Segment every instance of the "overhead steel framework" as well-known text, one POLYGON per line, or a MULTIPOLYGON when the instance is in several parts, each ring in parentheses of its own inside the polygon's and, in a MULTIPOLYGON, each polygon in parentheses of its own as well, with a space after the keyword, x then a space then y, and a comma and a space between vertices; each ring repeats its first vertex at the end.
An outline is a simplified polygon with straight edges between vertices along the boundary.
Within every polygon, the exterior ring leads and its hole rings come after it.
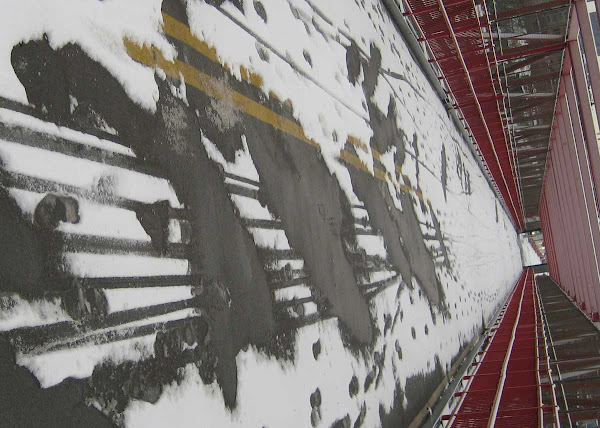
POLYGON ((558 411, 558 420, 561 427, 597 426, 600 418, 600 331, 570 300, 549 277, 538 277, 537 281, 541 305, 548 357, 546 364, 551 367, 558 411))
POLYGON ((519 231, 543 230, 545 251, 551 275, 593 320, 600 320, 600 153, 598 140, 600 116, 600 71, 591 21, 598 19, 600 0, 402 0, 402 10, 445 90, 449 107, 457 110, 469 135, 475 143, 498 192, 519 231), (590 15, 587 4, 595 5, 596 11, 590 15))
MULTIPOLYGON (((595 58, 594 41, 585 0, 526 0, 520 1, 466 0, 398 0, 402 5, 403 14, 412 26, 431 64, 444 86, 449 107, 457 110, 466 129, 476 144, 488 171, 519 230, 534 230, 539 228, 539 213, 545 169, 556 112, 559 86, 564 66, 565 53, 575 49, 573 34, 580 34, 581 48, 589 58, 595 58)), ((592 92, 592 101, 599 102, 600 80, 597 63, 583 59, 580 66, 586 71, 592 92)))
POLYGON ((475 144, 499 195, 519 231, 525 232, 542 260, 547 262, 551 278, 541 279, 543 299, 539 297, 531 268, 525 271, 472 367, 472 372, 463 378, 463 390, 456 392, 456 405, 442 419, 445 425, 456 427, 501 427, 579 426, 580 421, 597 426, 600 419, 600 395, 598 389, 600 362, 600 135, 600 69, 593 24, 600 28, 600 0, 397 0, 421 47, 444 89, 447 106, 458 113, 469 136, 475 144), (544 244, 539 243, 541 229, 544 244))
POLYGON ((600 152, 598 146, 598 126, 600 117, 600 75, 588 10, 584 1, 573 2, 569 21, 566 50, 558 83, 558 95, 555 114, 552 125, 548 159, 544 166, 544 177, 539 210, 549 269, 551 276, 593 321, 600 321, 600 234, 598 192, 600 184, 600 152))
POLYGON ((404 4, 405 15, 410 17, 417 31, 421 36, 418 40, 426 43, 431 63, 435 63, 439 71, 439 78, 445 82, 447 95, 451 98, 451 106, 460 111, 465 125, 476 143, 499 193, 518 227, 524 228, 523 208, 516 178, 514 151, 510 150, 510 139, 506 114, 506 109, 497 67, 500 61, 504 59, 520 57, 522 53, 516 52, 507 53, 506 58, 497 56, 494 47, 492 30, 485 2, 477 6, 473 0, 407 0, 404 4))

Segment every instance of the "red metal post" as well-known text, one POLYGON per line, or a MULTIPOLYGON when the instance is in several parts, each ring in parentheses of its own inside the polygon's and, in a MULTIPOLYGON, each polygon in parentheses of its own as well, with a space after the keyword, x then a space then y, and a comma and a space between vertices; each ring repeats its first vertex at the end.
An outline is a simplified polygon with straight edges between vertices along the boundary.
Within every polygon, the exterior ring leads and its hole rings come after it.
POLYGON ((548 162, 549 165, 546 171, 544 191, 547 217, 550 228, 552 232, 552 237, 556 256, 557 268, 560 272, 559 274, 563 280, 561 283, 567 286, 571 283, 571 273, 570 269, 565 269, 566 258, 564 258, 562 236, 559 221, 554 214, 554 194, 553 181, 551 173, 551 164, 553 160, 549 155, 548 162))
POLYGON ((552 45, 536 48, 523 50, 505 55, 501 55, 497 57, 497 61, 511 60, 542 53, 548 53, 564 49, 567 45, 564 43, 558 43, 552 45))
POLYGON ((572 150, 567 137, 564 124, 565 120, 569 121, 568 113, 565 109, 564 96, 561 96, 559 101, 561 108, 561 114, 557 116, 558 129, 560 138, 558 148, 562 158, 562 175, 565 179, 564 188, 567 192, 567 197, 570 202, 571 210, 575 216, 570 219, 575 223, 577 233, 576 237, 579 244, 576 247, 577 255, 582 272, 584 281, 581 285, 582 294, 588 311, 597 306, 595 293, 591 289, 598 281, 598 272, 595 255, 595 249, 591 240, 591 236, 583 192, 581 188, 581 180, 575 154, 572 150))
MULTIPOLYGON (((581 121, 583 124, 583 131, 589 156, 595 190, 597 192, 600 188, 600 152, 598 147, 592 115, 590 101, 588 94, 586 77, 584 71, 581 55, 577 38, 568 42, 569 46, 567 58, 572 65, 572 72, 575 83, 575 99, 578 104, 572 104, 573 111, 576 111, 574 106, 578 105, 581 112, 581 121)), ((576 20, 571 24, 576 27, 576 20)))
POLYGON ((596 107, 596 115, 599 125, 600 123, 600 68, 597 60, 597 54, 589 14, 587 9, 587 5, 585 1, 580 0, 574 2, 576 16, 580 29, 580 35, 583 45, 584 55, 587 60, 587 65, 590 77, 590 85, 592 90, 594 103, 596 107))
POLYGON ((578 268, 577 260, 574 259, 574 248, 572 238, 574 234, 570 220, 571 216, 567 212, 563 200, 562 193, 559 187, 559 182, 557 176, 557 170, 561 167, 554 161, 558 154, 556 147, 556 142, 554 141, 552 147, 553 156, 552 159, 552 166, 549 172, 552 174, 553 206, 552 210, 554 215, 558 222, 561 239, 561 245, 563 248, 563 254, 561 258, 564 262, 565 268, 570 270, 570 282, 567 284, 572 293, 575 294, 577 290, 577 285, 581 280, 581 275, 578 268))
POLYGON ((542 225, 544 242, 547 256, 549 261, 548 265, 551 276, 556 282, 561 283, 560 273, 558 267, 556 259, 556 251, 554 241, 554 235, 548 216, 546 194, 544 192, 540 206, 540 216, 542 225))
POLYGON ((600 305, 600 225, 598 221, 598 210, 594 198, 594 194, 591 179, 589 164, 581 131, 581 127, 578 120, 579 115, 570 102, 574 102, 574 92, 572 76, 570 74, 562 76, 562 84, 567 95, 560 100, 563 106, 563 111, 568 112, 562 118, 568 144, 574 160, 572 171, 578 180, 577 187, 580 194, 579 199, 581 209, 585 214, 586 221, 583 238, 589 242, 589 249, 596 275, 594 276, 591 284, 594 303, 591 309, 592 313, 597 312, 600 305))
POLYGON ((563 209, 563 213, 564 223, 567 228, 567 238, 570 244, 570 262, 576 271, 576 282, 574 286, 577 292, 578 303, 583 297, 587 298, 586 288, 582 284, 586 284, 589 280, 587 269, 583 265, 581 251, 581 247, 579 244, 579 239, 581 232, 579 217, 577 217, 573 206, 574 200, 570 187, 570 181, 567 175, 567 167, 564 158, 560 133, 558 130, 558 123, 555 121, 555 136, 556 140, 553 148, 556 162, 553 169, 557 183, 559 199, 563 209))

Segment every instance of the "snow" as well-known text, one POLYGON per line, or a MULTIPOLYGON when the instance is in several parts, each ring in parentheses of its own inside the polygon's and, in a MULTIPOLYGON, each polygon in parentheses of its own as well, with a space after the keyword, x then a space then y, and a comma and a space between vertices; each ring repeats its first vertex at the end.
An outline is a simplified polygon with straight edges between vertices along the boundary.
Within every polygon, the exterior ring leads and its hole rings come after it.
POLYGON ((240 195, 231 194, 231 198, 234 203, 239 211, 242 218, 253 219, 264 219, 269 220, 273 219, 273 217, 269 210, 265 207, 261 205, 259 201, 253 198, 248 197, 240 195))
POLYGON ((174 191, 168 181, 133 171, 107 165, 85 159, 76 158, 59 153, 6 141, 0 139, 0 157, 4 162, 4 169, 29 176, 40 178, 67 185, 74 186, 93 191, 111 191, 112 195, 147 203, 153 203, 159 200, 168 200, 173 208, 181 206, 174 191))
POLYGON ((66 264, 70 273, 79 277, 132 276, 180 275, 187 275, 189 268, 189 263, 187 260, 166 258, 162 257, 150 257, 134 255, 122 255, 79 253, 66 252, 64 256, 66 264))
MULTIPOLYGON (((43 121, 25 114, 6 109, 0 108, 0 122, 3 122, 6 126, 13 127, 22 127, 52 136, 61 138, 83 145, 99 148, 108 151, 134 157, 135 156, 132 150, 122 145, 87 134, 56 125, 52 123, 43 121)), ((112 133, 116 132, 113 128, 112 133)))
POLYGON ((174 286, 170 287, 160 287, 128 288, 103 290, 108 302, 109 313, 138 308, 164 303, 175 302, 192 298, 191 286, 174 286))
MULTIPOLYGON (((319 146, 326 164, 339 180, 342 188, 352 201, 356 201, 347 170, 337 159, 348 137, 352 136, 363 142, 368 142, 372 134, 365 111, 361 106, 364 96, 361 89, 350 84, 347 79, 344 47, 332 39, 327 40, 315 30, 307 34, 302 23, 295 19, 290 5, 283 2, 271 2, 264 5, 268 13, 278 16, 267 27, 255 12, 251 3, 246 6, 247 16, 241 15, 232 5, 224 5, 227 13, 269 42, 268 46, 261 43, 262 47, 272 53, 269 62, 263 62, 258 53, 256 39, 220 11, 204 2, 188 2, 188 12, 191 32, 209 44, 217 46, 219 59, 230 68, 236 78, 241 79, 240 66, 251 70, 263 76, 262 90, 267 94, 274 93, 279 100, 293 99, 294 115, 300 122, 307 137, 315 141, 319 146), (305 62, 303 52, 306 45, 315 66, 310 70, 301 64, 305 62), (271 44, 277 40, 285 42, 286 46, 280 50, 271 44), (287 47, 292 42, 296 48, 287 47), (320 105, 321 109, 315 109, 314 105, 320 105), (295 37, 289 37, 292 31, 295 37), (234 39, 236 43, 227 43, 234 39), (329 112, 326 116, 320 112, 329 112), (334 131, 337 136, 334 142, 334 131)), ((369 151, 358 150, 358 157, 372 170, 373 161, 369 151)), ((309 21, 307 26, 314 27, 309 21)))
POLYGON ((77 44, 93 59, 105 67, 123 86, 128 95, 135 101, 148 110, 155 111, 158 98, 158 88, 154 80, 154 71, 137 63, 127 55, 123 38, 127 38, 141 45, 155 46, 163 52, 167 59, 172 59, 175 51, 160 32, 162 17, 160 12, 161 0, 133 0, 125 2, 116 1, 68 0, 61 2, 60 7, 53 3, 30 0, 14 0, 3 2, 3 9, 11 12, 0 15, 0 95, 23 103, 28 103, 26 94, 11 65, 10 54, 14 45, 32 40, 40 40, 45 34, 52 48, 57 49, 69 43, 77 44))
POLYGON ((523 266, 529 266, 538 265, 542 263, 542 261, 530 242, 528 238, 528 234, 527 233, 519 235, 519 239, 522 253, 523 266))
POLYGON ((84 235, 132 239, 143 241, 150 242, 150 238, 145 231, 137 219, 135 213, 132 211, 81 201, 79 204, 80 220, 78 224, 66 223, 61 223, 57 230, 68 233, 84 235))
POLYGON ((369 275, 369 282, 372 283, 389 279, 395 276, 397 272, 393 271, 389 271, 385 270, 387 271, 379 271, 371 272, 369 275))
POLYGON ((23 299, 17 295, 6 295, 0 294, 0 331, 7 331, 21 327, 29 327, 70 320, 71 319, 60 306, 61 300, 58 298, 51 300, 38 300, 28 301, 23 299))
POLYGON ((243 149, 236 152, 234 162, 227 162, 214 143, 204 136, 202 138, 202 142, 210 158, 224 167, 224 170, 229 173, 258 182, 259 178, 258 172, 251 158, 245 136, 242 134, 242 141, 243 149))
MULTIPOLYGON (((395 148, 381 154, 380 161, 388 175, 385 185, 398 211, 412 208, 400 204, 399 193, 408 181, 419 188, 428 211, 421 211, 413 188, 413 206, 424 231, 433 236, 434 215, 451 259, 451 267, 436 266, 450 318, 431 305, 413 278, 400 278, 369 302, 372 318, 381 334, 376 335, 371 349, 384 356, 382 366, 375 369, 375 352, 355 353, 345 346, 336 319, 328 319, 297 330, 294 362, 279 361, 250 346, 238 353, 238 405, 232 412, 225 407, 219 385, 204 385, 194 368, 188 365, 183 383, 169 386, 156 405, 135 401, 126 409, 126 426, 197 425, 200 420, 207 426, 311 426, 309 396, 319 387, 322 397, 319 426, 327 426, 347 414, 355 421, 363 404, 367 409, 364 427, 380 426, 379 409, 391 410, 396 388, 404 390, 408 378, 433 371, 437 359, 446 369, 462 347, 478 333, 482 319, 488 320, 508 295, 521 270, 517 236, 508 217, 498 204, 470 151, 378 1, 351 2, 331 1, 318 4, 325 21, 306 0, 264 3, 268 18, 266 23, 256 14, 253 1, 244 0, 245 15, 227 1, 221 10, 201 1, 188 1, 191 31, 216 49, 219 60, 230 68, 233 78, 241 79, 241 66, 263 76, 262 92, 292 102, 293 112, 308 138, 315 142, 325 162, 352 204, 363 204, 354 193, 347 165, 338 158, 349 136, 358 139, 366 149, 357 148, 357 156, 373 172, 372 151, 368 144, 373 134, 361 85, 348 82, 345 47, 351 34, 361 50, 369 55, 371 42, 381 50, 383 70, 393 70, 404 79, 380 75, 372 102, 385 113, 393 96, 398 110, 394 122, 406 133, 404 165, 395 165, 395 148), (382 375, 367 392, 361 387, 356 397, 349 397, 348 384, 354 375, 361 386, 372 370, 382 375), (402 310, 403 318, 383 334, 386 315, 394 317, 402 310), (323 348, 319 359, 314 358, 311 345, 319 339, 323 348), (442 147, 446 157, 446 189, 442 184, 442 147), (466 186, 458 164, 470 173, 470 188, 466 186), (394 349, 398 343, 404 351, 402 360, 394 349), (261 49, 268 52, 268 63, 258 54, 261 49), (414 137, 420 155, 410 144, 414 137)), ((85 1, 65 3, 72 12, 73 26, 64 25, 61 9, 42 4, 36 17, 30 14, 31 1, 11 4, 12 13, 1 16, 0 20, 0 95, 26 102, 25 92, 10 67, 9 54, 13 44, 47 33, 54 48, 70 41, 78 43, 116 77, 134 100, 152 112, 158 95, 153 71, 130 60, 123 49, 123 35, 158 48, 168 57, 174 52, 160 32, 160 2, 85 1)), ((7 170, 95 190, 101 177, 108 185, 114 195, 145 202, 168 199, 173 206, 181 206, 168 181, 19 144, 0 141, 0 154, 7 170)), ((44 387, 51 386, 67 376, 86 377, 100 361, 138 360, 152 355, 153 334, 142 338, 94 347, 84 347, 46 354, 19 356, 19 363, 31 369, 44 387)), ((187 260, 137 256, 66 253, 65 260, 68 271, 82 277, 113 276, 185 275, 190 270, 187 260)), ((132 212, 82 201, 82 223, 60 226, 66 232, 149 240, 132 212)), ((190 298, 189 286, 148 290, 124 289, 107 291, 111 312, 190 298)), ((0 329, 55 322, 65 317, 57 303, 20 302, 11 309, 0 311, 0 329)), ((0 120, 132 156, 118 145, 1 110, 0 120)), ((244 139, 233 163, 225 160, 214 143, 203 137, 202 144, 212 160, 222 165, 226 173, 261 182, 244 139)), ((230 195, 242 219, 275 220, 271 211, 253 198, 230 195)), ((290 247, 283 230, 248 228, 259 247, 285 249, 290 247)), ((367 254, 388 257, 383 236, 358 235, 358 244, 367 254)), ((22 210, 30 216, 42 194, 10 189, 22 210)), ((275 300, 287 301, 312 295, 308 287, 300 285, 275 291, 275 300)), ((303 269, 304 260, 278 260, 271 268, 280 269, 289 263, 293 269, 303 269)), ((383 270, 371 273, 369 282, 390 278, 396 272, 383 270)), ((181 240, 180 225, 170 222, 170 240, 181 240)), ((355 218, 369 221, 366 209, 352 208, 355 218)), ((173 90, 187 100, 184 81, 173 90)), ((441 253, 440 242, 428 240, 428 248, 441 253)), ((254 189, 257 187, 227 177, 227 181, 254 189)), ((308 314, 317 310, 313 302, 304 304, 308 314)), ((167 318, 190 316, 191 312, 169 314, 167 318)))
POLYGON ((252 234, 255 243, 258 247, 263 248, 285 249, 289 249, 291 248, 288 242, 287 237, 284 230, 279 230, 261 229, 253 227, 249 227, 248 230, 252 234))
POLYGON ((385 259, 387 255, 383 237, 379 235, 357 235, 356 238, 358 243, 360 247, 364 249, 368 255, 375 255, 385 259))
POLYGON ((182 233, 181 224, 179 220, 175 219, 169 219, 168 228, 168 238, 169 242, 176 243, 181 243, 183 238, 182 237, 182 233))
POLYGON ((96 365, 106 361, 110 361, 116 364, 126 361, 138 361, 154 355, 153 345, 156 334, 154 334, 119 342, 99 345, 90 345, 56 351, 39 355, 17 354, 17 364, 26 367, 36 376, 42 388, 46 388, 56 385, 68 377, 81 379, 91 376, 96 365))
POLYGON ((274 296, 277 301, 289 301, 294 299, 298 299, 307 297, 311 297, 311 292, 309 288, 304 285, 295 285, 297 286, 288 287, 281 289, 275 290, 274 296))
MULTIPOLYGON (((365 426, 379 426, 379 405, 389 412, 397 383, 403 390, 409 377, 433 371, 438 357, 442 367, 449 367, 454 356, 476 333, 483 317, 488 321, 500 303, 504 301, 520 272, 516 234, 505 212, 501 208, 496 222, 497 203, 476 163, 425 77, 419 73, 406 48, 387 17, 361 10, 353 3, 326 2, 318 6, 335 24, 328 25, 301 0, 293 0, 286 4, 265 2, 266 15, 278 18, 265 24, 255 13, 251 2, 245 2, 245 16, 228 3, 223 9, 268 44, 258 42, 272 54, 268 64, 256 56, 255 39, 214 8, 202 2, 189 2, 192 31, 217 49, 219 58, 239 78, 239 66, 245 66, 264 77, 263 91, 292 101, 294 113, 308 136, 318 144, 325 160, 354 204, 360 204, 353 192, 346 167, 337 161, 340 147, 331 137, 334 130, 342 143, 349 134, 369 142, 370 126, 356 114, 365 99, 358 87, 350 87, 346 79, 335 80, 336 73, 345 74, 345 54, 338 31, 344 25, 363 51, 368 52, 370 43, 375 42, 382 52, 383 68, 395 70, 411 82, 380 76, 373 100, 382 111, 387 112, 390 96, 396 97, 397 122, 411 140, 415 133, 419 151, 419 160, 411 147, 401 169, 413 186, 418 183, 426 204, 430 203, 434 211, 424 213, 417 207, 415 211, 425 232, 434 236, 432 215, 438 220, 452 263, 451 271, 440 266, 436 267, 452 317, 444 317, 419 291, 419 284, 409 288, 400 280, 376 296, 371 303, 372 314, 382 332, 386 313, 392 316, 401 308, 405 317, 389 333, 378 337, 374 346, 375 351, 387 348, 381 385, 350 399, 347 388, 352 375, 356 375, 361 386, 373 365, 373 354, 360 357, 351 355, 344 347, 334 319, 298 330, 294 365, 267 358, 252 347, 238 354, 238 405, 232 413, 225 411, 219 389, 214 385, 205 386, 191 370, 184 385, 171 388, 154 407, 141 403, 134 404, 127 410, 127 424, 133 426, 157 426, 173 417, 183 426, 201 418, 214 426, 310 426, 309 395, 319 386, 323 399, 320 426, 327 426, 347 413, 355 421, 363 402, 367 408, 365 426), (441 146, 445 146, 448 180, 444 196, 440 158, 441 146), (312 343, 318 339, 325 346, 324 354, 316 362, 310 351, 312 343), (456 166, 461 162, 470 175, 471 192, 466 191, 464 177, 458 177, 456 166), (313 62, 312 79, 302 76, 308 70, 303 62, 303 51, 308 50, 313 62), (305 25, 313 30, 315 21, 329 35, 306 34, 305 25), (405 349, 402 361, 394 351, 396 341, 405 349), (293 18, 295 7, 297 15, 311 18, 302 23, 293 18), (299 68, 299 74, 291 70, 290 63, 299 68), (259 384, 262 394, 255 394, 259 384)), ((367 253, 386 257, 385 242, 381 236, 358 235, 358 243, 367 253)), ((258 217, 259 203, 245 202, 240 210, 242 217, 268 218, 266 211, 258 217)), ((402 210, 398 194, 405 178, 386 180, 397 209, 402 210)), ((397 178, 393 149, 379 157, 385 170, 397 178)), ((379 271, 369 276, 371 282, 391 277, 395 272, 379 271)), ((300 296, 300 288, 276 294, 285 300, 300 296)), ((355 217, 368 220, 365 209, 353 208, 355 217)), ((440 253, 436 239, 426 245, 440 253)), ((379 3, 366 1, 366 9, 370 10, 379 3)))
MULTIPOLYGON (((103 362, 110 361, 116 364, 126 361, 139 361, 154 356, 154 344, 156 333, 145 336, 97 345, 90 344, 44 353, 17 353, 17 364, 28 368, 40 382, 41 388, 47 388, 56 385, 68 377, 81 378, 86 378, 91 376, 95 367, 103 362)), ((183 319, 196 316, 198 311, 194 308, 189 308, 162 315, 120 325, 118 330, 124 330, 145 325, 183 319)), ((94 334, 98 333, 114 331, 118 329, 104 329, 95 331, 94 334)))

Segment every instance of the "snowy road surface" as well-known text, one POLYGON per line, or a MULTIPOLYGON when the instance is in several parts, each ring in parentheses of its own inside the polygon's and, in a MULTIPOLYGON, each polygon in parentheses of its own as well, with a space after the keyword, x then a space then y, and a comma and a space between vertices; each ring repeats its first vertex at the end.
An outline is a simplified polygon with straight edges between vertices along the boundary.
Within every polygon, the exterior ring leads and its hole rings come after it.
POLYGON ((521 271, 520 245, 513 227, 443 105, 423 75, 381 1, 239 0, 70 1, 59 4, 17 0, 5 2, 0 20, 0 234, 0 376, 5 386, 0 393, 0 417, 12 426, 403 427, 422 416, 434 391, 453 370, 458 356, 478 335, 509 293, 521 271))

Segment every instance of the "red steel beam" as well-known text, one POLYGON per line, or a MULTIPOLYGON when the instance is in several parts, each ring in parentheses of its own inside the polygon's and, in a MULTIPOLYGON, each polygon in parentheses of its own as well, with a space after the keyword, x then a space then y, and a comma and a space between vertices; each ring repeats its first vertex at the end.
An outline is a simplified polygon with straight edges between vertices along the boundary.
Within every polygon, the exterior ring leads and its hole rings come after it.
POLYGON ((521 51, 498 56, 498 61, 503 61, 517 59, 533 55, 547 53, 551 53, 560 50, 565 49, 567 43, 559 43, 550 45, 531 49, 525 49, 521 51))
MULTIPOLYGON (((587 8, 586 2, 580 0, 574 2, 577 23, 579 24, 580 30, 579 34, 582 42, 585 58, 587 58, 587 65, 590 76, 596 76, 596 78, 592 77, 590 81, 594 103, 597 106, 596 111, 597 123, 600 124, 600 68, 596 59, 597 55, 589 14, 587 8)), ((570 41, 571 46, 575 41, 570 41)))
MULTIPOLYGON (((570 59, 572 66, 572 72, 575 83, 575 99, 581 111, 581 121, 583 124, 583 134, 584 134, 590 161, 595 190, 596 194, 600 188, 600 153, 598 149, 592 115, 590 101, 588 96, 587 83, 580 51, 577 39, 569 42, 568 58, 570 59)), ((576 27, 576 20, 572 25, 576 27)))
POLYGON ((508 80, 507 85, 508 87, 525 85, 527 84, 534 83, 540 81, 546 81, 555 79, 559 78, 558 70, 557 72, 531 76, 516 79, 512 80, 508 80))
POLYGON ((560 103, 557 113, 557 140, 559 143, 557 146, 558 155, 561 162, 560 174, 563 180, 563 190, 568 201, 571 214, 570 218, 573 223, 578 243, 574 248, 582 277, 582 282, 580 288, 583 300, 588 303, 587 307, 588 311, 591 303, 595 303, 595 297, 592 293, 590 288, 594 281, 594 276, 598 280, 598 274, 595 264, 595 258, 592 259, 592 248, 589 241, 588 236, 590 232, 587 226, 587 215, 582 211, 583 200, 583 196, 580 185, 577 181, 575 174, 576 160, 570 149, 564 128, 564 117, 560 103))
POLYGON ((556 170, 555 157, 554 140, 551 149, 552 154, 551 159, 552 164, 549 170, 550 176, 550 195, 552 216, 557 222, 557 226, 553 229, 558 231, 559 245, 562 253, 560 259, 563 265, 563 270, 568 271, 569 280, 566 285, 573 295, 576 291, 575 284, 580 283, 580 274, 577 268, 577 264, 573 260, 574 251, 572 242, 573 232, 571 228, 570 218, 560 197, 556 170))
MULTIPOLYGON (((439 11, 439 7, 438 4, 435 4, 431 6, 424 7, 406 12, 403 13, 403 16, 414 16, 422 14, 427 13, 439 11)), ((447 7, 448 6, 453 6, 461 4, 464 4, 472 2, 472 0, 450 0, 445 3, 447 7)))
POLYGON ((572 220, 573 216, 571 212, 570 205, 564 190, 564 181, 562 177, 562 165, 560 161, 560 156, 558 148, 558 143, 555 137, 552 148, 553 154, 552 160, 553 160, 551 171, 553 175, 553 181, 555 192, 555 202, 562 221, 562 234, 563 240, 568 256, 568 262, 573 272, 573 281, 570 286, 578 289, 582 281, 582 273, 575 254, 577 253, 576 244, 572 241, 576 233, 575 226, 572 220))
POLYGON ((552 0, 547 2, 531 5, 525 6, 504 11, 498 13, 493 19, 494 21, 508 19, 518 17, 522 15, 534 13, 544 11, 555 8, 567 5, 570 3, 570 0, 552 0))
POLYGON ((508 74, 519 69, 524 67, 528 65, 532 65, 538 61, 541 60, 554 53, 554 51, 549 51, 551 52, 546 52, 524 59, 519 62, 506 67, 505 68, 505 73, 508 74))
POLYGON ((581 196, 582 211, 584 211, 587 226, 583 238, 591 243, 590 254, 593 258, 596 276, 592 284, 594 300, 592 304, 592 312, 597 312, 600 305, 600 228, 598 221, 599 210, 594 198, 594 193, 590 168, 586 151, 586 147, 583 141, 583 135, 575 102, 575 92, 571 74, 563 75, 561 83, 564 87, 566 96, 560 100, 564 111, 568 112, 562 118, 569 146, 576 161, 573 166, 573 171, 579 178, 578 186, 581 196))

